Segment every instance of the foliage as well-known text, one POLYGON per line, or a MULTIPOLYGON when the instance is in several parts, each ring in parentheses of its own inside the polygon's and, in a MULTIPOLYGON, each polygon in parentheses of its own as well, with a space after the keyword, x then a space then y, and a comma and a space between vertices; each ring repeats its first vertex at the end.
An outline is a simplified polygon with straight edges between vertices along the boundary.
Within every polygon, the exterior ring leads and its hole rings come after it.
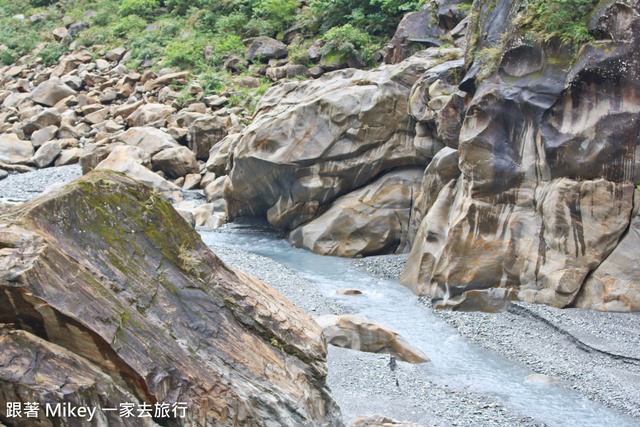
POLYGON ((178 67, 183 69, 194 68, 201 68, 204 64, 204 57, 203 52, 207 42, 200 38, 194 38, 192 39, 178 39, 174 40, 167 45, 164 52, 165 54, 165 59, 163 63, 165 66, 178 67))
POLYGON ((53 42, 55 43, 48 43, 40 50, 36 56, 42 58, 45 66, 51 66, 57 63, 60 57, 68 51, 68 47, 61 43, 53 42))
POLYGON ((397 25, 406 12, 418 10, 423 6, 426 0, 411 0, 407 1, 399 0, 316 0, 310 5, 322 23, 320 28, 322 32, 347 24, 360 28, 372 35, 386 35, 393 34, 397 25))
POLYGON ((322 39, 326 42, 320 51, 324 55, 333 52, 337 52, 342 55, 348 55, 357 51, 361 51, 364 59, 369 61, 379 46, 373 41, 371 36, 365 32, 349 24, 342 25, 344 26, 332 28, 323 35, 322 39))
POLYGON ((130 15, 122 18, 116 21, 111 27, 113 32, 116 36, 121 38, 135 33, 140 31, 147 27, 147 23, 144 19, 139 16, 135 15, 130 15))
POLYGON ((135 15, 142 16, 148 16, 152 14, 160 5, 158 0, 123 0, 121 4, 119 9, 119 13, 123 16, 135 15))
POLYGON ((533 0, 527 5, 519 24, 523 30, 532 32, 536 36, 546 41, 556 38, 564 43, 578 45, 589 41, 593 39, 586 29, 590 14, 598 3, 598 0, 533 0))

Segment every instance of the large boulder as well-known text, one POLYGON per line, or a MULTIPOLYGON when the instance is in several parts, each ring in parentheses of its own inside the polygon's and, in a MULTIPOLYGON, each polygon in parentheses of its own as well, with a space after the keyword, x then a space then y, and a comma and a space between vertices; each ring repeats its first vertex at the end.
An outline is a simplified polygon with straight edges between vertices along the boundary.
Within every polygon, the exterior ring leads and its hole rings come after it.
POLYGON ((146 151, 151 157, 162 151, 171 148, 175 148, 181 146, 170 135, 154 127, 147 126, 145 127, 134 127, 129 129, 123 134, 119 136, 119 140, 128 145, 140 147, 146 151))
POLYGON ((58 140, 53 140, 45 143, 38 149, 32 159, 32 161, 37 167, 41 168, 46 167, 51 165, 60 154, 62 150, 62 143, 58 140))
POLYGON ((190 174, 198 174, 199 168, 196 158, 193 152, 186 147, 182 146, 179 147, 169 148, 162 151, 152 157, 152 162, 154 170, 162 170, 167 176, 175 179, 190 174))
POLYGON ((144 104, 138 107, 134 112, 127 116, 126 121, 129 126, 134 127, 142 127, 168 118, 173 112, 173 107, 162 104, 155 104, 144 104))
POLYGON ((327 315, 316 317, 315 321, 321 326, 328 343, 338 347, 347 348, 365 352, 390 354, 405 362, 414 363, 425 363, 430 361, 422 351, 408 343, 402 336, 391 330, 361 317, 349 315, 327 315))
POLYGON ((209 154, 212 148, 220 141, 227 136, 229 130, 233 124, 230 117, 224 117, 216 115, 202 115, 189 124, 189 147, 195 154, 198 159, 205 160, 209 159, 209 154))
POLYGON ((95 167, 95 170, 110 170, 122 173, 131 178, 157 190, 164 198, 169 198, 171 187, 167 181, 162 177, 149 169, 151 162, 148 153, 138 147, 118 146, 112 150, 108 156, 95 167))
POLYGON ((2 134, 0 137, 0 162, 11 164, 25 164, 29 162, 34 153, 34 148, 31 142, 19 139, 15 134, 2 134))
MULTIPOLYGON (((119 404, 132 403, 136 414, 139 408, 169 407, 170 418, 159 417, 155 421, 164 425, 268 426, 281 425, 342 426, 340 412, 326 385, 326 347, 320 327, 307 315, 267 285, 222 263, 170 204, 154 196, 151 189, 119 174, 104 171, 91 173, 54 194, 3 210, 0 222, 0 325, 0 395, 4 401, 81 405, 96 408, 118 408, 119 404), (184 415, 172 416, 171 406, 184 407, 184 415)), ((118 426, 157 425, 149 418, 120 418, 118 413, 99 410, 93 424, 118 426)), ((64 414, 55 420, 59 426, 75 426, 82 420, 64 414)), ((42 410, 29 424, 49 425, 42 410)))
POLYGON ((52 107, 63 99, 76 94, 77 92, 65 84, 57 77, 54 77, 38 85, 31 93, 30 97, 33 102, 44 105, 48 107, 52 107))
MULTIPOLYGON (((289 241, 293 246, 302 247, 323 255, 336 255, 346 257, 365 256, 386 253, 403 252, 407 243, 407 226, 415 199, 419 191, 423 173, 421 167, 394 171, 384 175, 365 187, 354 191, 336 200, 327 211, 311 221, 295 229, 289 236, 289 241)), ((305 222, 305 214, 298 214, 294 221, 305 222)))
POLYGON ((635 185, 640 184, 638 95, 640 91, 640 33, 622 29, 640 27, 639 4, 634 4, 632 13, 620 13, 614 1, 598 4, 589 30, 600 37, 616 33, 614 39, 588 43, 577 52, 556 43, 543 44, 501 35, 513 24, 512 15, 518 11, 519 2, 510 2, 498 11, 482 2, 473 28, 478 32, 476 50, 505 43, 494 65, 472 63, 459 88, 470 92, 457 146, 460 175, 451 166, 433 167, 434 179, 425 177, 425 183, 435 184, 419 207, 421 220, 401 282, 418 293, 430 295, 442 306, 452 307, 459 303, 474 301, 471 306, 503 307, 509 298, 561 307, 579 306, 585 308, 640 311, 637 286, 633 285, 634 270, 620 252, 633 241, 635 185))
POLYGON ((268 216, 272 224, 283 229, 289 230, 301 225, 296 219, 300 214, 311 220, 339 197, 361 187, 379 175, 401 166, 425 166, 429 158, 419 153, 414 146, 415 122, 407 111, 407 101, 412 86, 427 69, 441 62, 435 56, 435 50, 421 52, 396 66, 383 66, 371 71, 343 70, 327 74, 316 80, 288 83, 269 89, 259 105, 254 120, 240 135, 230 156, 230 183, 225 192, 231 218, 242 216, 268 216))
POLYGON ((256 60, 267 61, 271 59, 279 59, 287 56, 286 44, 272 38, 265 36, 261 36, 253 39, 246 53, 247 60, 253 61, 256 60))

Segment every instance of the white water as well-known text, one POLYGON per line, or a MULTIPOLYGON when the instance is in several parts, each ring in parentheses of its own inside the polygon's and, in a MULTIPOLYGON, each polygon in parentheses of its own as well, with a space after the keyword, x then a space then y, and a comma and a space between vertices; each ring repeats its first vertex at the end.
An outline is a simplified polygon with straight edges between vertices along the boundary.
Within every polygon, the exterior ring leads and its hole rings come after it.
POLYGON ((451 327, 439 319, 420 303, 414 294, 394 281, 380 280, 367 275, 363 270, 352 267, 349 260, 333 257, 325 257, 300 249, 293 248, 285 241, 256 230, 256 232, 201 232, 203 240, 208 245, 237 248, 268 257, 285 265, 302 277, 315 283, 324 297, 336 300, 353 310, 353 314, 362 316, 400 333, 411 343, 426 353, 432 362, 420 365, 424 379, 460 388, 466 388, 493 397, 522 416, 527 416, 551 426, 638 426, 638 422, 632 418, 593 402, 558 384, 544 385, 526 382, 525 378, 533 372, 498 355, 468 343, 451 327), (336 291, 341 288, 359 289, 364 294, 356 298, 337 295, 336 291))

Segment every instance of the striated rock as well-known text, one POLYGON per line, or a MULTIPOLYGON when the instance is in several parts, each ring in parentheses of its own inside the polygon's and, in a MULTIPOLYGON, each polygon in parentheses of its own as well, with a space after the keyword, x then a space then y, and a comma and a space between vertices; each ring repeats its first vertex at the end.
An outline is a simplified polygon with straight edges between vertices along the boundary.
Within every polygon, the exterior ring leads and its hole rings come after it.
MULTIPOLYGON (((0 233, 0 278, 0 346, 0 389, 4 399, 45 403, 77 403, 84 406, 115 407, 126 402, 149 405, 185 403, 185 418, 158 419, 161 423, 179 426, 193 425, 248 426, 293 425, 342 426, 339 411, 326 386, 326 346, 319 327, 312 319, 267 285, 243 273, 228 268, 208 248, 194 231, 167 202, 157 198, 149 188, 112 172, 94 172, 57 193, 2 211, 0 233)), ((144 418, 129 420, 103 410, 98 420, 101 424, 119 426, 147 425, 144 418)), ((78 425, 78 419, 61 416, 57 422, 62 426, 78 425)))
POLYGON ((169 148, 159 152, 152 157, 153 170, 162 170, 169 178, 178 178, 190 174, 198 174, 199 168, 196 158, 193 152, 186 147, 180 145, 179 147, 169 148))
POLYGON ((405 362, 414 363, 430 362, 426 355, 419 349, 410 345, 403 337, 390 330, 363 318, 349 315, 338 316, 334 315, 326 315, 313 318, 322 327, 324 335, 328 343, 336 346, 365 352, 390 354, 405 362))
POLYGON ((56 140, 52 140, 45 143, 37 150, 35 154, 31 160, 37 167, 42 168, 46 167, 51 165, 60 154, 62 150, 62 145, 60 141, 56 140))
POLYGON ((132 113, 126 117, 127 124, 132 127, 140 127, 162 120, 167 119, 173 112, 173 108, 163 104, 152 104, 143 104, 132 113))
MULTIPOLYGON (((334 255, 346 257, 364 256, 388 253, 399 253, 407 248, 407 231, 412 206, 419 190, 423 172, 419 167, 394 171, 384 175, 372 183, 337 199, 325 213, 291 232, 289 242, 296 247, 301 247, 323 255, 334 255)), ((269 223, 278 225, 282 220, 290 222, 288 218, 275 218, 276 212, 270 210, 268 214, 269 223)), ((307 219, 304 215, 304 211, 297 210, 291 226, 296 226, 297 222, 304 223, 307 219)), ((312 206, 312 216, 318 206, 312 206)))
POLYGON ((156 128, 147 126, 147 127, 132 127, 119 137, 119 140, 128 145, 140 147, 146 151, 151 157, 162 151, 171 148, 179 147, 179 144, 168 134, 156 128))
POLYGON ((29 141, 20 140, 15 134, 0 134, 0 162, 8 164, 27 164, 30 160, 34 153, 34 149, 32 143, 29 141))
MULTIPOLYGON (((639 311, 638 290, 614 264, 618 261, 632 278, 635 270, 620 256, 626 236, 633 242, 633 213, 635 185, 640 183, 637 152, 640 81, 638 73, 640 62, 640 42, 638 32, 620 31, 620 39, 588 43, 578 52, 572 52, 570 47, 529 42, 516 37, 507 39, 492 73, 481 80, 477 63, 472 64, 459 87, 472 93, 465 113, 458 142, 460 176, 449 166, 449 177, 433 168, 434 178, 424 178, 434 188, 427 193, 420 209, 424 212, 401 283, 421 294, 440 299, 443 306, 456 306, 458 302, 472 301, 475 306, 501 307, 509 298, 561 307, 577 306, 605 310, 639 311), (619 244, 622 249, 612 256, 619 244), (565 61, 575 55, 575 61, 565 61)), ((609 34, 640 23, 637 13, 623 17, 615 12, 612 1, 597 5, 593 33, 609 34)), ((496 45, 512 22, 503 9, 501 14, 479 14, 481 21, 474 23, 473 29, 489 29, 477 42, 477 48, 496 45)))
POLYGON ((33 102, 44 105, 48 107, 52 107, 59 101, 72 95, 76 95, 76 91, 65 84, 58 78, 55 77, 40 84, 31 92, 30 97, 33 102))
MULTIPOLYGON (((229 174, 230 184, 225 192, 231 219, 241 216, 265 216, 271 211, 278 227, 290 230, 300 225, 296 218, 304 214, 310 220, 337 198, 364 185, 377 176, 400 166, 424 166, 428 160, 413 147, 415 123, 407 113, 407 99, 412 85, 436 60, 432 58, 432 52, 421 52, 399 65, 382 67, 369 71, 345 70, 323 75, 320 79, 298 82, 292 82, 272 88, 265 95, 259 105, 253 121, 239 136, 228 162, 233 165, 229 174)), ((223 172, 210 164, 207 169, 223 172)))

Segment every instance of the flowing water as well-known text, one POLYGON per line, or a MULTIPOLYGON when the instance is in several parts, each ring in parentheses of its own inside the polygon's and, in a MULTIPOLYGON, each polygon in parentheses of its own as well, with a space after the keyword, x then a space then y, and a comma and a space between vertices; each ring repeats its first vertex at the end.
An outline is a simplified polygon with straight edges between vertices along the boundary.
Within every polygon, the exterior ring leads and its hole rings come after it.
POLYGON ((290 247, 286 241, 263 229, 249 227, 244 231, 236 229, 225 232, 201 232, 204 242, 209 245, 242 249, 270 258, 285 265, 302 277, 315 283, 325 298, 336 300, 352 310, 353 314, 364 317, 400 333, 412 344, 421 349, 432 361, 420 366, 420 371, 426 380, 444 383, 458 387, 464 387, 479 393, 492 396, 503 404, 523 416, 527 416, 551 426, 638 426, 637 420, 593 402, 558 384, 535 384, 523 380, 533 372, 494 353, 470 344, 451 327, 432 314, 430 310, 420 303, 415 295, 395 281, 377 279, 368 275, 361 269, 353 267, 350 260, 317 255, 307 251, 290 247), (357 298, 337 295, 336 291, 341 288, 359 289, 364 294, 357 298))

